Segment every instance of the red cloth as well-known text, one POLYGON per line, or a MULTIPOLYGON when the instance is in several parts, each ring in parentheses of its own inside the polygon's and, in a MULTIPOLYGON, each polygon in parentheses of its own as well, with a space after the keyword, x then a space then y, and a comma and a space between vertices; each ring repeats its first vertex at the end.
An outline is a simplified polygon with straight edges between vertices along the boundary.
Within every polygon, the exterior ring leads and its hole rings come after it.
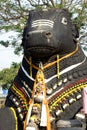
POLYGON ((84 114, 87 114, 87 87, 83 88, 83 110, 84 114))

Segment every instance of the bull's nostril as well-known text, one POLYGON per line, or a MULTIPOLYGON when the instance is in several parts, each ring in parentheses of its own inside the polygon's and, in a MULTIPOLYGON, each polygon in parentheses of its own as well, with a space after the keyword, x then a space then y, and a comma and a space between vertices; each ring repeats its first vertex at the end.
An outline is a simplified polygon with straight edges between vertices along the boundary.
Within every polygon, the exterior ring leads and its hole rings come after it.
POLYGON ((29 32, 26 36, 26 38, 27 40, 30 36, 29 32))
POLYGON ((50 32, 46 32, 45 34, 47 38, 51 38, 52 37, 52 33, 50 32))
POLYGON ((27 34, 27 37, 29 37, 29 34, 27 34))

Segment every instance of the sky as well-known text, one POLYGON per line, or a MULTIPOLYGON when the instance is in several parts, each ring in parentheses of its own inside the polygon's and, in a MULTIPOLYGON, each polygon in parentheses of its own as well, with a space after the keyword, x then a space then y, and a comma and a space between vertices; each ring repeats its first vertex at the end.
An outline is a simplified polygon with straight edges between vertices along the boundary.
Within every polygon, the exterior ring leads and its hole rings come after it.
POLYGON ((0 70, 2 70, 4 68, 10 68, 10 67, 12 63, 13 62, 17 62, 18 63, 22 61, 22 56, 18 56, 14 54, 14 49, 10 47, 6 48, 2 46, 0 46, 0 70))
MULTIPOLYGON (((7 48, 3 46, 0 45, 0 71, 5 68, 10 68, 10 67, 13 61, 14 62, 20 63, 22 60, 23 55, 22 57, 22 55, 20 56, 14 54, 14 49, 10 47, 7 47, 7 48)), ((10 33, 6 33, 5 35, 3 32, 0 36, 0 40, 4 39, 4 41, 10 38, 8 37, 13 33, 11 32, 10 33)))

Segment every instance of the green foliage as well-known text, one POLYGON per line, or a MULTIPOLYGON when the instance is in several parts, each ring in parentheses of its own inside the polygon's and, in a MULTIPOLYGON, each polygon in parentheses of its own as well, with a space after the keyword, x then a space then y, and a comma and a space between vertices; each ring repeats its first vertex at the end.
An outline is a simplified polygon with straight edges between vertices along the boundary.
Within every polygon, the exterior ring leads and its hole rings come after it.
POLYGON ((5 41, 0 41, 0 44, 6 47, 10 46, 9 45, 9 41, 3 42, 5 41))
POLYGON ((74 8, 73 12, 72 10, 73 15, 75 13, 76 14, 77 12, 78 16, 79 17, 76 17, 73 21, 75 22, 79 29, 83 26, 84 26, 85 22, 86 24, 87 18, 87 8, 86 10, 87 6, 87 3, 84 3, 79 5, 80 7, 79 8, 75 7, 74 8))
POLYGON ((0 85, 1 85, 3 89, 8 89, 11 85, 13 82, 14 78, 17 74, 20 64, 18 64, 14 62, 13 62, 10 68, 6 68, 1 71, 0 72, 0 85))

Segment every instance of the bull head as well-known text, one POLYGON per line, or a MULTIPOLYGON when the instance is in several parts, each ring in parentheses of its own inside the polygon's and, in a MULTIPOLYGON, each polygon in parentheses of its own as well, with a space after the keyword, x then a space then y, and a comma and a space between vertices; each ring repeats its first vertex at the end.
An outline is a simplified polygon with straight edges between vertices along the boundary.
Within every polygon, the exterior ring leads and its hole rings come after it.
POLYGON ((69 12, 67 10, 59 9, 47 9, 49 10, 30 11, 28 20, 26 26, 24 30, 22 44, 24 48, 25 51, 29 53, 32 57, 37 57, 41 58, 45 57, 49 57, 55 54, 59 54, 60 55, 65 54, 71 52, 75 49, 76 45, 76 39, 78 36, 78 32, 75 27, 71 20, 69 12))

